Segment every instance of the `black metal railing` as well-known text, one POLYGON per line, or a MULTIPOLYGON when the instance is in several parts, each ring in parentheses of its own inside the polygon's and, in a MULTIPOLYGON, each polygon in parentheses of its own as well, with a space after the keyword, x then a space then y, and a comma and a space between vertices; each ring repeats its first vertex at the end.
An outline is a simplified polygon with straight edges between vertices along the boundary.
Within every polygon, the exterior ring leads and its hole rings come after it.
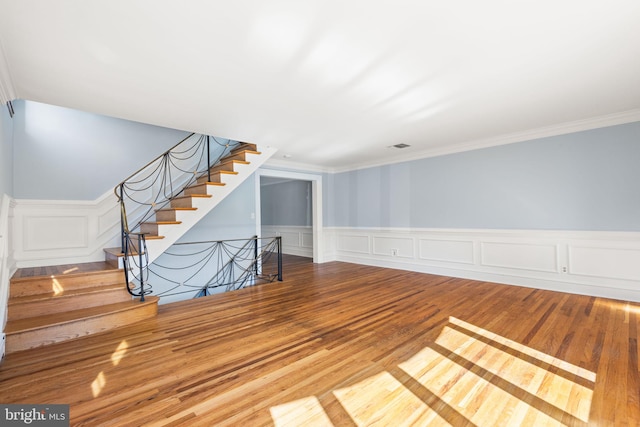
POLYGON ((179 243, 175 244, 151 265, 148 270, 149 274, 148 280, 157 291, 155 295, 162 297, 167 297, 190 293, 197 297, 227 291, 235 290, 261 283, 282 281, 282 248, 281 237, 261 238, 255 236, 249 239, 237 239, 179 243))
POLYGON ((152 293, 152 289, 148 282, 148 255, 144 233, 131 233, 127 232, 123 234, 124 247, 123 252, 125 255, 123 258, 126 288, 128 292, 135 297, 140 297, 141 302, 145 302, 145 295, 152 293))
POLYGON ((146 284, 148 261, 145 235, 141 229, 141 224, 152 219, 157 211, 169 205, 172 199, 182 194, 186 188, 205 176, 211 182, 211 167, 218 163, 225 156, 241 143, 236 141, 224 140, 204 135, 197 135, 193 133, 120 183, 114 190, 120 204, 121 226, 121 248, 124 258, 125 278, 129 292, 144 301, 144 295, 150 294, 150 289, 146 284))
MULTIPOLYGON (((138 230, 142 223, 153 218, 156 211, 168 205, 172 199, 182 194, 186 188, 205 176, 211 181, 211 174, 210 169, 232 150, 241 144, 240 142, 220 139, 204 135, 197 135, 192 133, 177 144, 120 183, 114 190, 121 206, 121 222, 124 236, 124 231, 132 232, 138 230)), ((124 248, 124 237, 121 246, 124 248)))

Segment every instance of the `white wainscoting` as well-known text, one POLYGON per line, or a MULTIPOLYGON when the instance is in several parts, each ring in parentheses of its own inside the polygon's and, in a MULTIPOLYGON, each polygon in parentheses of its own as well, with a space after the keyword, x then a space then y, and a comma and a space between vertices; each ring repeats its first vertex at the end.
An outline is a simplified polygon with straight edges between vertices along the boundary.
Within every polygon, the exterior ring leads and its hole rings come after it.
POLYGON ((0 197, 0 320, 2 333, 0 333, 0 359, 4 357, 5 351, 5 338, 4 329, 6 325, 7 317, 7 308, 9 293, 10 278, 16 270, 9 248, 11 238, 9 225, 10 221, 10 213, 13 207, 13 200, 4 193, 0 197))
POLYGON ((325 259, 380 266, 457 277, 633 301, 640 301, 640 232, 598 232, 522 230, 390 229, 348 228, 334 227, 324 229, 325 259))
POLYGON ((271 237, 282 236, 282 250, 284 254, 294 255, 312 258, 313 256, 313 230, 311 226, 307 227, 303 226, 282 226, 262 225, 262 236, 267 237, 271 237))
POLYGON ((119 208, 116 196, 110 191, 94 201, 28 200, 14 200, 12 228, 12 253, 18 268, 82 262, 104 261, 105 257, 103 248, 119 246, 120 225, 119 208))

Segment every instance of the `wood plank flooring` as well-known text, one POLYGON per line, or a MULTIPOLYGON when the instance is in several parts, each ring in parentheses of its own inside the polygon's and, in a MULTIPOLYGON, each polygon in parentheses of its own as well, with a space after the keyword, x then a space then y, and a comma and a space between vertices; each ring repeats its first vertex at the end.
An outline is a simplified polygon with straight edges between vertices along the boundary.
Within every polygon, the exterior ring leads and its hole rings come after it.
POLYGON ((638 346, 638 320, 640 304, 336 262, 316 265, 297 257, 286 257, 284 281, 215 296, 161 306, 157 317, 131 327, 52 346, 8 355, 0 368, 0 403, 70 403, 72 426, 163 426, 378 425, 531 426, 640 425, 640 372, 638 346))

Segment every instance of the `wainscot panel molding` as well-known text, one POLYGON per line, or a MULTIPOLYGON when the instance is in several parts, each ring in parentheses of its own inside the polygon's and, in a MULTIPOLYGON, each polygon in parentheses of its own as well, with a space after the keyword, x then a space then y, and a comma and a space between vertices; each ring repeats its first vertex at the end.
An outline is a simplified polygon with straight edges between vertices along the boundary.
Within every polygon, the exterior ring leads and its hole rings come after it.
POLYGON ((312 258, 313 256, 313 228, 310 226, 284 226, 262 225, 262 237, 274 237, 278 236, 282 237, 282 250, 284 254, 294 255, 312 258))
POLYGON ((111 190, 94 201, 38 200, 15 200, 11 227, 13 231, 12 248, 13 257, 18 268, 63 264, 81 262, 104 261, 104 247, 114 247, 119 245, 120 222, 117 198, 111 190))
POLYGON ((0 360, 4 358, 5 350, 5 338, 4 329, 6 325, 7 315, 7 307, 9 295, 10 278, 16 270, 15 264, 10 256, 9 244, 11 240, 10 231, 11 213, 14 207, 13 199, 3 193, 0 197, 0 320, 2 333, 0 333, 0 360))
POLYGON ((415 271, 434 274, 602 297, 634 301, 640 301, 640 232, 549 231, 527 230, 426 229, 329 227, 324 229, 325 259, 415 271))

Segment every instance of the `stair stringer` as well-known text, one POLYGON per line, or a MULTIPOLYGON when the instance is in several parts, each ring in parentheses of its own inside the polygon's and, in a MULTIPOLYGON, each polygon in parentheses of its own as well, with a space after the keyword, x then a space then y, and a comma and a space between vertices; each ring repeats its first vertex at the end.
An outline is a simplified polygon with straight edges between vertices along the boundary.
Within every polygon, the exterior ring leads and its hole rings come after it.
POLYGON ((250 164, 239 164, 235 166, 235 170, 239 173, 236 175, 224 175, 221 181, 226 184, 223 186, 207 186, 207 193, 213 197, 207 198, 193 198, 192 205, 198 209, 191 211, 180 211, 177 220, 182 222, 179 224, 158 225, 158 235, 164 237, 160 239, 150 239, 146 241, 148 257, 148 261, 150 264, 161 255, 189 230, 194 226, 230 194, 243 182, 262 166, 278 149, 271 147, 258 147, 260 154, 249 154, 250 158, 250 164))

